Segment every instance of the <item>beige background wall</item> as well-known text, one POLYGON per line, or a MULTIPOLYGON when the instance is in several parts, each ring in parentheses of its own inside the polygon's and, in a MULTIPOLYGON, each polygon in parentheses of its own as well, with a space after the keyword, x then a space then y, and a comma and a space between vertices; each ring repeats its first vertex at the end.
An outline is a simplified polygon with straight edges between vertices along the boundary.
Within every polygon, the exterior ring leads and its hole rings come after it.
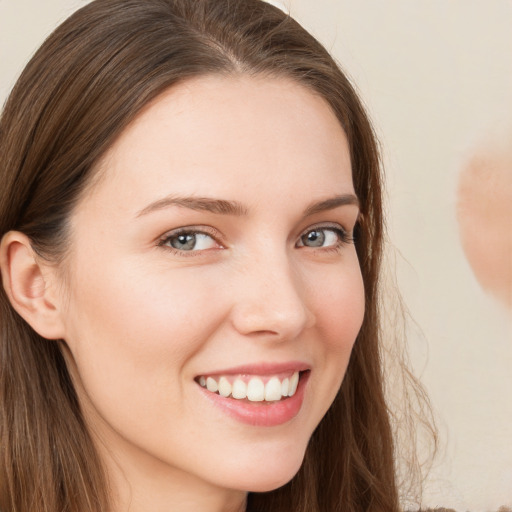
MULTIPOLYGON (((437 413, 442 443, 439 457, 427 483, 424 505, 453 507, 458 511, 488 511, 512 504, 512 313, 479 286, 462 252, 456 217, 456 193, 459 173, 473 152, 489 141, 500 139, 512 145, 512 0, 290 0, 286 3, 295 17, 326 44, 358 86, 374 120, 383 146, 388 179, 389 234, 394 244, 398 277, 404 298, 417 325, 410 330, 409 345, 416 367, 427 387, 437 413)), ((22 66, 52 28, 85 1, 73 0, 0 0, 0 102, 5 98, 22 66)))

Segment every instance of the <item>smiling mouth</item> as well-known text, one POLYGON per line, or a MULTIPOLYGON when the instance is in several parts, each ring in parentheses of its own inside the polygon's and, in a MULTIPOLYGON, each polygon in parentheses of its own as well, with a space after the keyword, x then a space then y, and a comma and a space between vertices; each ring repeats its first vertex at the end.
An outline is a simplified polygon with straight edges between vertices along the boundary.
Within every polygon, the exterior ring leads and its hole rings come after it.
POLYGON ((196 380, 197 383, 211 393, 219 395, 223 397, 253 402, 275 402, 285 400, 295 395, 301 376, 304 372, 295 371, 285 374, 261 376, 240 375, 236 376, 231 375, 199 376, 196 380))

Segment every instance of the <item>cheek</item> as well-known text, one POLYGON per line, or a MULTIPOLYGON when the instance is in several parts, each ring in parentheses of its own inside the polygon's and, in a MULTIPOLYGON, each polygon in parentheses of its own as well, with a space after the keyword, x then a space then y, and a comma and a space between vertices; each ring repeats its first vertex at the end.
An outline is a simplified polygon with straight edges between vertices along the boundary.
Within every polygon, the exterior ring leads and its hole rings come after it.
MULTIPOLYGON (((98 395, 108 388, 108 395, 132 393, 134 397, 146 394, 156 399, 155 389, 167 389, 171 386, 179 392, 180 376, 187 371, 187 362, 200 349, 203 342, 217 326, 223 314, 216 302, 209 300, 208 288, 202 279, 192 279, 188 276, 177 273, 172 280, 167 280, 164 273, 142 271, 136 264, 119 261, 115 267, 96 268, 92 265, 78 267, 68 315, 68 342, 83 385, 96 390, 98 395), (201 323, 196 320, 201 311, 201 323), (79 268, 90 269, 80 272, 79 268)), ((147 403, 148 408, 152 402, 151 397, 147 403)))
POLYGON ((325 286, 318 290, 315 298, 317 319, 326 343, 330 350, 344 352, 350 351, 362 324, 365 307, 365 297, 363 283, 359 265, 355 254, 349 264, 325 278, 325 286))
POLYGON ((167 276, 165 272, 143 269, 132 263, 119 260, 115 267, 86 272, 77 272, 77 284, 73 286, 75 311, 79 309, 80 316, 75 318, 83 329, 83 314, 88 315, 90 323, 87 327, 109 331, 115 344, 117 339, 124 346, 131 340, 136 341, 136 347, 140 350, 149 348, 148 344, 158 346, 159 341, 169 347, 169 338, 175 339, 179 344, 181 331, 196 330, 198 325, 194 318, 194 312, 206 312, 209 304, 211 310, 214 305, 208 301, 207 286, 200 277, 191 279, 189 274, 177 273, 167 276))
POLYGON ((319 366, 324 367, 321 384, 325 389, 326 402, 322 405, 325 413, 334 398, 343 380, 353 346, 362 324, 365 308, 365 298, 363 281, 355 252, 348 265, 342 266, 332 272, 328 279, 325 279, 325 286, 317 291, 315 295, 315 303, 318 333, 317 345, 321 346, 321 350, 317 349, 320 359, 319 366))

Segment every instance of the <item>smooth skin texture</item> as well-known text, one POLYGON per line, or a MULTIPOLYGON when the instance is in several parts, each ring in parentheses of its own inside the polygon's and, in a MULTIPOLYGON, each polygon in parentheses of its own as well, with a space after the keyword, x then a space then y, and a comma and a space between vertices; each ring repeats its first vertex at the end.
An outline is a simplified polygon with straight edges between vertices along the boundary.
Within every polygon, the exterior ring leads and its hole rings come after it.
MULTIPOLYGON (((364 313, 364 290, 352 234, 359 212, 354 196, 349 151, 344 131, 325 101, 303 87, 286 79, 242 77, 207 76, 184 83, 167 91, 149 105, 124 132, 99 163, 98 178, 78 204, 71 219, 70 248, 63 266, 54 270, 34 256, 20 234, 10 233, 3 242, 3 268, 18 269, 17 253, 39 270, 50 298, 29 306, 33 309, 49 307, 47 315, 54 319, 53 332, 65 340, 64 352, 89 425, 109 474, 115 499, 114 512, 221 512, 244 510, 247 491, 268 491, 284 484, 299 470, 309 438, 339 390, 364 313), (266 427, 244 424, 212 404, 196 381, 199 376, 242 364, 304 362, 311 370, 301 410, 295 418, 279 426, 266 427)), ((27 276, 39 273, 25 270, 10 270, 9 284, 25 275, 19 294, 30 287, 27 276)), ((37 316, 31 323, 38 330, 37 316)))

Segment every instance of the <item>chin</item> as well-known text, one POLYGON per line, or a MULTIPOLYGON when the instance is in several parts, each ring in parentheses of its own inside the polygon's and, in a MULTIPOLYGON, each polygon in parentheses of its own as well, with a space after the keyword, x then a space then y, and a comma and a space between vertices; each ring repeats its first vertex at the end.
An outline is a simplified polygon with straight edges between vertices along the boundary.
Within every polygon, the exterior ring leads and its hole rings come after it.
POLYGON ((233 482, 233 488, 249 492, 255 492, 260 493, 272 491, 288 483, 298 472, 302 464, 304 456, 304 452, 295 454, 289 453, 284 456, 273 456, 268 452, 268 458, 263 465, 259 460, 257 464, 247 464, 244 468, 237 471, 236 477, 233 482))

